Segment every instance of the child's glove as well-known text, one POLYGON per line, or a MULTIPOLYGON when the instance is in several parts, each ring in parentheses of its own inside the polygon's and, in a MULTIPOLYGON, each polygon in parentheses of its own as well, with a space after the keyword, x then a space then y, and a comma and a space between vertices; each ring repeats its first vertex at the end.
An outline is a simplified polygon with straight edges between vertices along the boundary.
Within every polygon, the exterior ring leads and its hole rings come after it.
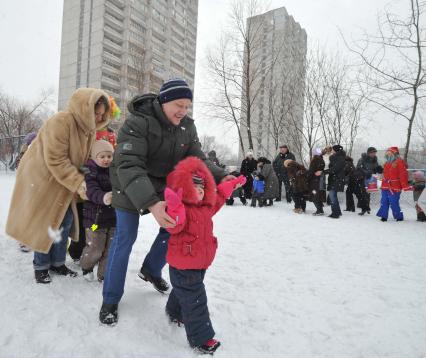
POLYGON ((220 193, 227 199, 231 196, 233 191, 238 187, 243 186, 246 182, 247 180, 245 176, 238 176, 240 177, 222 183, 218 185, 218 192, 220 193))
POLYGON ((103 196, 103 200, 104 204, 108 206, 111 205, 112 199, 112 192, 108 192, 103 196))
POLYGON ((166 188, 164 194, 165 199, 167 206, 166 212, 177 222, 184 220, 185 215, 185 211, 184 206, 182 202, 183 190, 182 188, 178 189, 177 193, 170 189, 171 188, 166 188))

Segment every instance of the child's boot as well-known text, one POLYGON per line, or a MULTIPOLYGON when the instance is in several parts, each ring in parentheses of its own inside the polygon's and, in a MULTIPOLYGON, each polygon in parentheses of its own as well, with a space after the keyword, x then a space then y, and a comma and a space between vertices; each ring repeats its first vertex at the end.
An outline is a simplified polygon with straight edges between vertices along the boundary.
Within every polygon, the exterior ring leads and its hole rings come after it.
POLYGON ((194 348, 199 353, 204 354, 208 354, 213 355, 216 350, 218 349, 221 344, 220 342, 214 339, 210 339, 202 345, 194 348))

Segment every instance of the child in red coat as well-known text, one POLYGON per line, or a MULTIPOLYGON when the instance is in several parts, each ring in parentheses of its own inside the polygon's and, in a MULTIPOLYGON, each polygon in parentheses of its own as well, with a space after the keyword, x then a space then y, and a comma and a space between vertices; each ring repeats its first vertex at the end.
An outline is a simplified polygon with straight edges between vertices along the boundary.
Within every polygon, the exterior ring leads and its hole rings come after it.
POLYGON ((391 147, 385 152, 386 163, 384 166, 381 190, 382 190, 381 205, 379 211, 377 212, 377 216, 381 217, 381 221, 386 222, 388 218, 389 205, 391 207, 394 218, 398 221, 403 221, 403 215, 399 203, 401 191, 405 191, 412 190, 408 183, 408 174, 406 165, 399 155, 399 149, 396 147, 391 147))
POLYGON ((167 260, 169 266, 171 283, 173 287, 166 306, 166 312, 173 323, 184 324, 189 344, 200 353, 212 354, 220 346, 220 342, 212 338, 215 334, 209 316, 204 280, 206 270, 211 264, 215 256, 217 245, 217 240, 213 235, 213 225, 212 218, 224 204, 237 186, 244 185, 246 180, 244 176, 222 183, 217 186, 210 172, 204 163, 197 158, 189 157, 179 163, 167 179, 167 187, 165 191, 165 200, 167 204, 167 212, 177 223, 174 228, 167 229, 171 235, 168 245, 167 260))

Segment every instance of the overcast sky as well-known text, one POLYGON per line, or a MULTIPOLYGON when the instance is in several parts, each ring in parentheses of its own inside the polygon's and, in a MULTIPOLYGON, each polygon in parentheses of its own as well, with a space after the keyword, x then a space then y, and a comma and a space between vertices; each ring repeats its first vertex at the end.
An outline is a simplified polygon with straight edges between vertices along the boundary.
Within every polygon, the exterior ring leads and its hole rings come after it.
MULTIPOLYGON (((0 41, 2 48, 0 55, 0 89, 4 92, 23 99, 32 100, 44 89, 53 87, 57 92, 59 77, 59 68, 62 12, 63 0, 15 0, 13 1, 3 1, 0 10, 0 41)), ((388 4, 389 0, 271 0, 270 9, 285 6, 287 10, 306 30, 310 41, 317 40, 331 48, 342 45, 336 28, 341 28, 346 37, 358 37, 361 27, 371 31, 375 30, 377 13, 388 4)), ((214 44, 226 22, 226 17, 229 11, 230 0, 199 0, 198 26, 195 101, 201 100, 207 85, 204 60, 207 49, 214 44)), ((380 147, 403 144, 405 136, 405 123, 399 124, 386 116, 381 116, 374 125, 366 125, 361 135, 367 143, 380 147)), ((208 122, 196 116, 201 112, 196 105, 194 114, 200 134, 208 133, 220 136, 222 141, 235 147, 237 142, 236 133, 231 129, 223 136, 223 124, 220 120, 208 122)), ((409 0, 392 0, 392 5, 403 9, 403 4, 409 0)))

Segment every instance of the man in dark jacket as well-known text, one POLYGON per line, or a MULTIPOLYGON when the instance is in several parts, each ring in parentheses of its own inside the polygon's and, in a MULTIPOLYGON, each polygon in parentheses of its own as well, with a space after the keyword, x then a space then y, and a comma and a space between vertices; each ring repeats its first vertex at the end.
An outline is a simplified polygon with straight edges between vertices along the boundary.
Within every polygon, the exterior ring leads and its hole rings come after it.
MULTIPOLYGON (((377 157, 377 151, 375 147, 370 147, 367 149, 367 153, 363 153, 357 164, 356 168, 361 171, 364 175, 364 183, 367 188, 368 184, 368 180, 371 179, 372 175, 379 173, 379 174, 383 172, 383 168, 379 165, 377 157)), ((368 208, 370 204, 370 195, 368 192, 366 197, 367 201, 368 208)))
POLYGON ((279 153, 273 162, 273 167, 276 174, 278 178, 279 184, 279 192, 278 196, 275 201, 281 201, 282 193, 282 184, 284 183, 286 194, 286 199, 289 204, 292 200, 291 188, 288 176, 287 170, 284 166, 284 160, 291 160, 295 161, 295 157, 289 150, 288 145, 281 145, 279 148, 279 153))
POLYGON ((257 160, 253 158, 253 153, 252 151, 248 151, 246 155, 246 158, 242 161, 240 171, 241 175, 245 176, 247 180, 245 185, 243 186, 244 192, 244 196, 247 200, 252 198, 252 191, 253 179, 252 175, 257 169, 257 160))
POLYGON ((227 176, 223 170, 207 160, 201 149, 194 121, 186 115, 192 100, 192 92, 184 80, 175 79, 164 83, 158 96, 151 94, 135 97, 128 106, 130 114, 118 133, 117 145, 110 171, 113 195, 112 204, 116 211, 117 221, 116 234, 110 248, 103 289, 103 302, 99 317, 102 323, 112 325, 118 321, 118 304, 123 294, 128 261, 132 248, 137 236, 140 215, 151 212, 160 226, 160 231, 145 259, 139 274, 141 278, 152 283, 159 292, 168 291, 168 284, 162 279, 161 271, 165 264, 169 234, 165 229, 173 227, 177 224, 165 211, 166 205, 163 195, 166 184, 166 177, 180 160, 193 155, 205 161, 218 183, 234 177, 227 176))
POLYGON ((328 180, 328 185, 329 195, 331 202, 332 213, 329 217, 337 219, 342 215, 337 195, 338 192, 343 192, 345 185, 345 163, 346 154, 341 145, 333 145, 333 153, 330 157, 329 169, 324 172, 329 175, 328 180))

